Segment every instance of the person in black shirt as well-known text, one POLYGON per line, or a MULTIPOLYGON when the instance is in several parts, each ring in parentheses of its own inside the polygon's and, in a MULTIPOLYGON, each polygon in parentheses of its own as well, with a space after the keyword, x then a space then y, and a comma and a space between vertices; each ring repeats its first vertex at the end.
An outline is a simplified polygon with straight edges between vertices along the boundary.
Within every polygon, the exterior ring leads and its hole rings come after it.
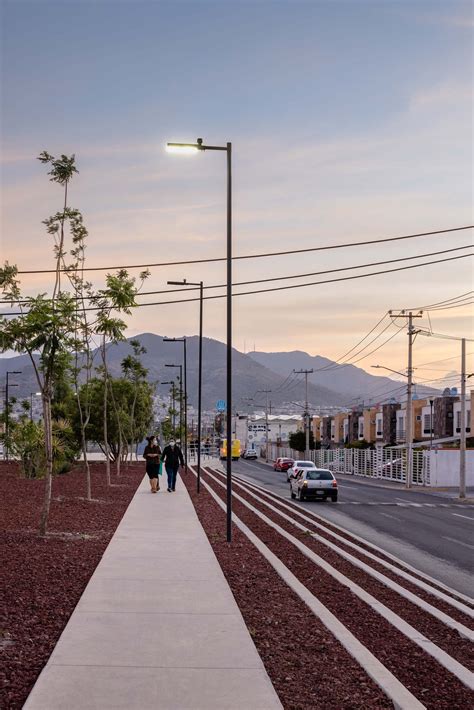
POLYGON ((159 485, 160 463, 161 450, 155 437, 147 437, 148 444, 145 448, 143 455, 146 461, 146 471, 150 480, 151 492, 155 493, 160 489, 159 485))
POLYGON ((172 492, 175 491, 177 473, 179 466, 184 467, 184 458, 181 450, 174 440, 171 440, 169 444, 165 447, 161 456, 161 461, 164 462, 168 479, 168 492, 172 492))

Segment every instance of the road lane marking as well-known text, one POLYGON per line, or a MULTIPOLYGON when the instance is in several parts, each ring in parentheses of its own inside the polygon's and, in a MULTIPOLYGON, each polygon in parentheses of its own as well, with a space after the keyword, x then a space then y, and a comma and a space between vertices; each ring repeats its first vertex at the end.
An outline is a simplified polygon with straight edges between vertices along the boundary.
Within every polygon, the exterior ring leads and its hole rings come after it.
POLYGON ((416 507, 422 507, 422 504, 420 503, 416 503, 409 500, 396 497, 395 499, 411 506, 416 507))
POLYGON ((397 521, 400 521, 400 518, 397 517, 383 512, 381 512, 380 515, 384 515, 383 516, 397 521))
POLYGON ((453 513, 451 514, 457 517, 460 517, 472 521, 470 522, 474 522, 474 518, 455 513, 453 513))
POLYGON ((452 538, 447 536, 441 536, 444 537, 442 538, 467 548, 474 550, 474 546, 452 538))

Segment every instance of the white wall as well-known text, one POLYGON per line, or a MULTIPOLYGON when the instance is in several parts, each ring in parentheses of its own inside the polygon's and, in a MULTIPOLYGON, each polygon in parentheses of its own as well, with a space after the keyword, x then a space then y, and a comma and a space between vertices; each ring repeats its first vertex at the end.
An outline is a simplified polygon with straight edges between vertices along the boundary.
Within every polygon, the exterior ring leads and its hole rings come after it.
MULTIPOLYGON (((446 450, 439 450, 427 451, 426 454, 430 459, 430 485, 435 487, 452 486, 459 486, 459 450, 446 450)), ((474 486, 474 450, 466 450, 466 486, 474 486)))

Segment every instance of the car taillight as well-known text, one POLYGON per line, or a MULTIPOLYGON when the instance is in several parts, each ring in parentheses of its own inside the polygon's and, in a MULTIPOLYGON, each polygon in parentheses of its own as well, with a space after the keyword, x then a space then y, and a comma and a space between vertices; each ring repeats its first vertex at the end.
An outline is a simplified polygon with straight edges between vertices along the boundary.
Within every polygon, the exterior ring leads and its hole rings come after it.
POLYGON ((337 481, 335 480, 333 480, 332 485, 333 488, 337 488, 337 481))
POLYGON ((307 481, 304 481, 303 483, 303 487, 307 487, 308 484, 307 481))

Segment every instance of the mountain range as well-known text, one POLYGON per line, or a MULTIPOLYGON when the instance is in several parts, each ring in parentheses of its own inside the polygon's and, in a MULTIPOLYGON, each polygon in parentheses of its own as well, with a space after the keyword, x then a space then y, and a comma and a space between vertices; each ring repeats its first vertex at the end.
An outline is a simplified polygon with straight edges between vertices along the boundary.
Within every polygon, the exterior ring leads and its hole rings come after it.
MULTIPOLYGON (((341 406, 351 406, 363 400, 377 402, 402 393, 404 384, 386 377, 374 376, 353 365, 341 367, 327 358, 313 356, 301 351, 268 353, 262 352, 252 352, 245 354, 233 348, 233 404, 236 411, 249 409, 247 398, 253 398, 252 405, 262 410, 266 396, 257 390, 271 390, 269 397, 274 408, 287 403, 304 401, 305 395, 304 376, 292 374, 293 369, 312 369, 316 371, 308 377, 308 398, 312 407, 341 406)), ((163 336, 149 333, 133 336, 148 350, 142 357, 143 366, 148 369, 149 382, 169 381, 179 373, 178 369, 164 367, 168 364, 180 364, 183 360, 183 342, 163 342, 163 336)), ((226 398, 226 344, 213 339, 203 338, 203 409, 213 409, 217 400, 226 398)), ((27 397, 38 389, 32 365, 26 355, 0 359, 0 378, 4 381, 6 371, 21 371, 21 375, 10 375, 10 383, 19 385, 10 391, 12 396, 27 397)), ((187 371, 189 403, 195 407, 197 403, 198 368, 198 336, 187 336, 187 371)), ((121 371, 121 360, 132 352, 128 340, 108 347, 108 362, 111 373, 116 377, 121 371)), ((426 388, 418 395, 434 393, 433 389, 426 388)), ((164 384, 158 391, 164 394, 169 390, 164 384)), ((97 366, 100 359, 96 353, 97 366)))

